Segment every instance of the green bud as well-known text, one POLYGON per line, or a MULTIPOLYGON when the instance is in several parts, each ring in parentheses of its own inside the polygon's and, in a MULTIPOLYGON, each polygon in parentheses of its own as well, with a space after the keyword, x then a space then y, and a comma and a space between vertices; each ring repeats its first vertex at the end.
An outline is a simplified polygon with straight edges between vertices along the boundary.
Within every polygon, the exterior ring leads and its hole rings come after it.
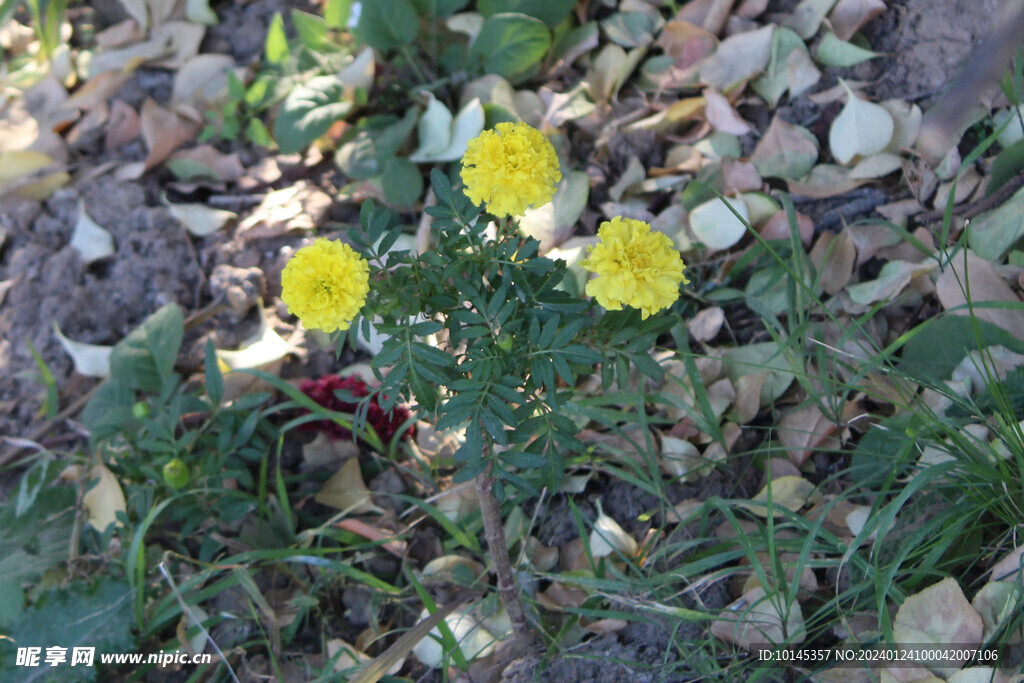
POLYGON ((183 461, 179 458, 175 458, 164 465, 162 473, 165 481, 167 485, 174 489, 179 489, 184 487, 190 481, 190 475, 187 467, 183 461))
POLYGON ((514 341, 512 335, 503 332, 497 337, 496 342, 497 346, 502 350, 507 352, 512 350, 514 341))
POLYGON ((150 414, 149 404, 143 401, 139 401, 134 404, 132 408, 132 413, 135 418, 139 420, 147 418, 150 414))

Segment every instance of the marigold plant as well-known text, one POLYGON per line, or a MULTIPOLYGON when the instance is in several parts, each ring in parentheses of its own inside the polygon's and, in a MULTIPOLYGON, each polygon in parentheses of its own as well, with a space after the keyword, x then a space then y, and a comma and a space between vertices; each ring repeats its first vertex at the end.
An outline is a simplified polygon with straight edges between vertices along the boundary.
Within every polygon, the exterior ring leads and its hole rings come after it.
POLYGON ((495 130, 486 130, 469 142, 463 161, 461 177, 465 185, 465 193, 477 205, 485 204, 488 212, 498 217, 522 216, 527 209, 542 206, 551 200, 562 177, 557 156, 553 147, 540 131, 524 123, 497 123, 495 130))
POLYGON ((669 307, 678 299, 680 283, 688 284, 688 280, 683 273, 685 266, 679 253, 667 235, 651 230, 651 225, 639 220, 617 217, 601 224, 598 232, 599 244, 591 248, 582 267, 598 275, 587 283, 586 293, 595 298, 607 310, 621 310, 623 304, 641 310, 643 320, 656 312, 669 307))
POLYGON ((318 239, 311 245, 302 248, 291 258, 282 273, 282 300, 287 304, 289 312, 299 317, 306 328, 331 332, 347 329, 365 303, 369 288, 369 267, 367 262, 348 245, 337 241, 318 239))

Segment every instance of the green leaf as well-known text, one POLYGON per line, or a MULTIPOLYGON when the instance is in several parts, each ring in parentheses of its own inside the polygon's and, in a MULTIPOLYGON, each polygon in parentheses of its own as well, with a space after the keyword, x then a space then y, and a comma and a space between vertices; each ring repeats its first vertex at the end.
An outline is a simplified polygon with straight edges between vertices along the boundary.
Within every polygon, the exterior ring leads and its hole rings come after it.
POLYGON ((94 444, 127 430, 138 424, 132 413, 132 406, 135 401, 135 392, 120 381, 110 379, 101 384, 87 403, 82 414, 82 421, 89 428, 91 440, 94 444))
POLYGON ((1000 152, 993 163, 989 182, 985 190, 986 196, 990 196, 1003 185, 1024 170, 1024 138, 1000 152))
POLYGON ((372 47, 382 51, 392 50, 412 42, 415 38, 419 25, 419 20, 414 6, 407 0, 375 0, 374 2, 362 3, 362 9, 356 31, 357 36, 372 47))
POLYGON ((912 376, 937 382, 941 382, 949 378, 954 370, 969 352, 992 345, 1001 345, 1017 353, 1024 353, 1024 343, 997 325, 981 320, 972 320, 969 316, 948 315, 926 321, 911 332, 912 336, 903 347, 899 369, 912 376))
POLYGON ((345 27, 349 20, 353 0, 327 0, 324 6, 323 13, 323 18, 329 27, 335 29, 341 29, 345 27))
POLYGON ((477 6, 481 14, 486 17, 504 13, 520 13, 539 20, 553 28, 567 17, 576 5, 576 0, 479 0, 477 6))
POLYGON ((328 38, 329 27, 326 21, 321 17, 292 8, 292 21, 302 45, 311 51, 319 53, 330 52, 337 52, 340 48, 328 38))
POLYGON ((24 582, 34 580, 47 571, 67 559, 74 520, 75 493, 70 487, 52 485, 60 468, 51 468, 46 474, 46 491, 44 495, 36 498, 23 510, 20 518, 16 513, 16 504, 9 503, 0 508, 0 577, 11 581, 24 582))
POLYGON ((497 74, 514 83, 529 77, 532 68, 539 63, 546 53, 551 43, 551 35, 544 23, 527 15, 507 13, 494 15, 486 19, 470 50, 470 59, 479 61, 487 73, 497 74))
POLYGON ((829 32, 823 36, 815 55, 815 60, 824 66, 841 67, 849 67, 880 56, 879 54, 839 39, 833 33, 829 32))
MULTIPOLYGON (((16 656, 16 644, 29 644, 43 647, 56 646, 66 648, 69 662, 74 647, 95 648, 95 652, 135 652, 135 644, 131 629, 131 591, 124 581, 107 577, 93 585, 83 582, 74 582, 61 589, 53 589, 43 594, 30 609, 23 611, 13 623, 9 632, 11 639, 0 639, 0 659, 12 667, 16 656)), ((45 665, 19 668, 17 680, 24 683, 35 681, 79 681, 96 680, 98 666, 72 666, 68 663, 53 667, 45 665)), ((100 663, 98 653, 94 663, 100 663)))
POLYGON ((223 377, 219 367, 215 349, 212 339, 207 339, 205 350, 205 380, 207 392, 214 407, 219 406, 224 392, 224 386, 223 377))
POLYGON ((112 377, 129 388, 155 394, 160 393, 172 376, 175 362, 182 343, 184 331, 184 322, 182 310, 175 302, 164 306, 113 347, 110 360, 112 377))
POLYGON ((286 154, 298 152, 305 149, 328 130, 333 123, 347 115, 353 109, 354 103, 344 99, 344 85, 334 76, 320 76, 311 79, 291 92, 285 100, 274 124, 274 137, 282 153, 286 154))
POLYGON ((966 229, 971 248, 982 258, 992 261, 999 261, 1005 253, 1024 236, 1024 187, 997 208, 983 213, 973 219, 966 229))
POLYGON ((284 28, 283 17, 279 12, 274 15, 269 27, 265 42, 265 57, 268 63, 275 65, 279 65, 284 63, 290 58, 290 53, 284 28))
POLYGON ((253 118, 249 120, 246 129, 246 135, 248 140, 254 144, 269 149, 273 149, 275 145, 273 138, 263 121, 258 118, 253 118))
POLYGON ((382 183, 385 200, 399 209, 412 209, 423 192, 423 178, 417 166, 407 159, 392 157, 385 162, 382 183))

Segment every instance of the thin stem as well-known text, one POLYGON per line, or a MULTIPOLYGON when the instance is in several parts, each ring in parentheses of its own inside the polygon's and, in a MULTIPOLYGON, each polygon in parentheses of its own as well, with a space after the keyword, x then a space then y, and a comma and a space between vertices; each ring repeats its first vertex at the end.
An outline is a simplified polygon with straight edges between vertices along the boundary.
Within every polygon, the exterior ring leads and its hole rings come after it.
MULTIPOLYGON (((498 503, 493 494, 494 478, 492 472, 492 465, 489 461, 484 470, 477 476, 475 481, 479 504, 484 525, 485 539, 493 559, 498 582, 498 590, 510 618, 515 635, 524 652, 533 653, 533 635, 527 623, 520 593, 512 569, 498 503)), ((485 439, 485 457, 490 455, 489 442, 485 439)))

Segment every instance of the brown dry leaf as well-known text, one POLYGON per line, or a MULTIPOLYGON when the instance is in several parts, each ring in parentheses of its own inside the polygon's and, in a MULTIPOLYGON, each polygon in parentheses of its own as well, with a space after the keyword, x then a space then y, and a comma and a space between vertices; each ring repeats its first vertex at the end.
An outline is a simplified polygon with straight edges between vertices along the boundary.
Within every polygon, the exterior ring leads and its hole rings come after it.
POLYGON ((317 467, 344 461, 350 458, 358 456, 359 446, 350 439, 331 439, 326 433, 320 432, 311 443, 303 445, 302 452, 304 462, 311 467, 317 467))
POLYGON ((872 223, 863 223, 846 227, 846 229, 854 243, 858 254, 857 267, 861 266, 872 258, 881 250, 901 243, 903 238, 889 227, 882 224, 872 223))
POLYGON ((185 143, 193 139, 199 131, 200 127, 198 123, 186 119, 178 114, 159 105, 149 97, 143 105, 140 117, 141 131, 149 152, 143 166, 143 172, 151 169, 162 162, 171 154, 185 143))
POLYGON ((384 512, 372 503, 371 495, 363 479, 357 458, 349 458, 336 473, 326 481, 319 492, 315 495, 315 500, 319 503, 354 515, 384 512))
POLYGON ((822 21, 837 0, 802 0, 784 22, 783 26, 791 29, 805 40, 812 38, 818 31, 822 21))
POLYGON ((956 257, 936 282, 937 295, 945 310, 958 315, 970 315, 971 311, 965 306, 967 299, 964 290, 969 290, 971 300, 975 307, 972 311, 978 319, 998 325, 1012 334, 1019 340, 1024 340, 1024 317, 1019 307, 1015 309, 982 308, 976 306, 981 302, 1007 302, 1020 305, 1020 300, 1002 278, 991 263, 975 255, 973 251, 965 250, 963 257, 956 257))
POLYGON ((225 154, 210 145, 203 145, 190 149, 177 151, 166 160, 168 164, 178 163, 187 164, 190 178, 203 177, 218 182, 237 182, 245 171, 237 153, 225 154))
POLYGON ((108 27, 95 35, 95 40, 98 47, 105 50, 117 48, 122 46, 140 42, 145 38, 145 32, 134 19, 126 19, 118 23, 108 27))
POLYGON ((86 521, 94 528, 101 533, 107 529, 109 525, 117 523, 116 512, 127 512, 126 502, 122 489, 115 475, 104 464, 97 464, 90 470, 90 480, 98 480, 85 494, 83 501, 87 516, 86 521))
POLYGON ((91 78, 64 103, 63 107, 74 110, 87 110, 99 104, 108 100, 131 78, 131 74, 116 72, 105 72, 91 78))
POLYGON ((785 121, 777 115, 772 120, 763 137, 755 149, 750 159, 761 175, 795 180, 804 177, 812 170, 819 154, 816 138, 805 128, 785 121))
POLYGON ((738 194, 746 192, 756 192, 761 190, 764 185, 762 178, 752 163, 728 157, 723 160, 721 165, 723 180, 726 190, 726 194, 738 194))
POLYGON ((1024 562, 1024 544, 1002 557, 993 567, 990 572, 993 581, 1016 581, 1021 569, 1022 562, 1024 562))
MULTIPOLYGON (((784 570, 786 583, 790 583, 796 575, 796 568, 799 558, 799 554, 793 553, 784 553, 779 556, 784 570)), ((819 584, 812 568, 805 563, 801 571, 799 582, 799 587, 812 592, 818 590, 819 584)), ((756 553, 755 557, 761 566, 770 585, 774 582, 774 564, 769 553, 756 553)), ((743 583, 739 593, 744 594, 755 588, 762 586, 758 573, 751 571, 743 583)), ((745 557, 741 565, 749 565, 749 561, 745 557)), ((741 574, 736 578, 742 578, 741 574)))
POLYGON ((744 120, 732 106, 727 98, 712 88, 706 88, 703 93, 706 101, 705 110, 705 116, 713 128, 719 131, 739 136, 745 135, 753 131, 751 124, 744 120))
POLYGON ((88 144, 91 134, 107 124, 110 112, 109 106, 104 102, 90 109, 78 120, 67 134, 65 139, 68 145, 73 148, 79 148, 82 143, 88 144))
POLYGON ((850 177, 849 169, 831 164, 817 164, 811 171, 808 176, 799 180, 787 179, 788 190, 792 193, 812 198, 826 198, 838 196, 847 193, 868 181, 864 179, 854 179, 850 177))
POLYGON ((537 600, 549 610, 559 612, 580 607, 587 600, 588 594, 579 588, 570 587, 556 581, 551 584, 547 589, 537 594, 537 600))
POLYGON ((267 194, 262 203, 239 226, 237 234, 245 239, 273 237, 281 235, 293 230, 311 230, 317 227, 323 219, 332 202, 332 197, 303 179, 291 186, 267 194))
POLYGON ((665 26, 655 44, 675 60, 675 67, 680 70, 685 71, 694 67, 703 59, 712 54, 718 44, 717 38, 711 33, 690 22, 684 21, 670 21, 665 26))
POLYGON ((701 62, 699 72, 702 81, 722 92, 728 92, 740 86, 764 69, 769 61, 774 25, 769 25, 760 29, 731 36, 722 42, 715 53, 701 62))
MULTIPOLYGON (((780 210, 775 214, 760 228, 759 233, 764 240, 791 240, 791 235, 788 218, 785 210, 780 210)), ((810 245, 814 234, 814 224, 812 219, 807 215, 797 212, 796 217, 798 230, 802 244, 806 247, 810 245)))
POLYGON ((713 623, 710 630, 713 635, 727 642, 733 643, 749 651, 757 644, 769 643, 800 643, 806 639, 805 621, 799 603, 794 601, 787 605, 783 605, 784 598, 776 595, 769 599, 764 589, 759 586, 749 591, 726 608, 722 617, 713 623))
MULTIPOLYGON (((897 644, 933 644, 942 647, 954 642, 960 648, 978 647, 982 642, 984 630, 983 620, 967 600, 957 581, 952 578, 947 578, 916 594, 908 597, 900 607, 893 622, 893 637, 897 644)), ((935 673, 947 677, 967 663, 965 659, 945 661, 946 667, 933 666, 929 668, 935 673)))
POLYGON ((821 413, 817 405, 811 404, 788 412, 781 420, 778 426, 778 436, 783 445, 787 450, 790 458, 795 465, 801 466, 815 449, 836 431, 837 425, 821 413))
POLYGON ((880 270, 876 279, 850 286, 846 291, 853 302, 865 306, 896 297, 917 277, 925 276, 937 267, 937 261, 931 261, 924 263, 917 263, 905 261, 889 261, 880 270))
POLYGON ((844 41, 849 41, 858 30, 869 21, 884 12, 887 8, 883 0, 839 0, 829 16, 833 31, 837 37, 844 41))
POLYGON ((122 100, 114 100, 111 106, 110 113, 106 125, 106 131, 104 145, 106 151, 112 151, 134 140, 141 133, 141 125, 139 115, 132 107, 122 100))
POLYGON ((733 410, 728 414, 737 424, 747 424, 759 414, 761 406, 761 395, 764 382, 769 378, 769 373, 763 372, 752 374, 741 375, 736 382, 736 397, 733 410))
POLYGON ((810 258, 817 270, 821 275, 819 281, 824 291, 830 295, 834 295, 841 291, 849 282, 852 276, 857 259, 857 250, 849 231, 845 229, 838 233, 824 232, 819 238, 810 253, 810 258))
POLYGON ((219 107, 226 102, 229 95, 229 79, 228 74, 234 71, 235 63, 231 56, 219 54, 203 54, 192 57, 180 68, 175 76, 171 100, 172 107, 177 108, 186 106, 201 110, 219 107))
POLYGON ((768 0, 742 0, 734 10, 734 14, 739 17, 745 19, 754 19, 762 14, 766 9, 768 5, 768 0))
POLYGON ((335 523, 335 527, 351 532, 374 542, 383 542, 381 547, 399 558, 404 558, 408 549, 408 545, 405 541, 395 538, 395 533, 387 530, 383 531, 360 520, 352 518, 348 518, 335 523))
POLYGON ((689 333, 694 340, 701 342, 707 342, 716 337, 725 321, 724 310, 718 306, 714 306, 700 311, 691 319, 687 325, 689 333))
POLYGON ((62 83, 51 75, 45 78, 24 93, 24 104, 32 118, 36 120, 41 128, 53 130, 61 130, 76 117, 76 113, 64 106, 69 98, 67 90, 62 83))
MULTIPOLYGON (((815 502, 815 485, 802 477, 792 476, 785 476, 772 481, 769 486, 765 486, 748 502, 743 502, 738 505, 761 517, 767 517, 768 513, 767 504, 769 489, 772 495, 772 504, 776 507, 783 507, 791 511, 795 512, 809 502, 815 502)), ((779 517, 783 514, 775 511, 774 516, 779 517)))

